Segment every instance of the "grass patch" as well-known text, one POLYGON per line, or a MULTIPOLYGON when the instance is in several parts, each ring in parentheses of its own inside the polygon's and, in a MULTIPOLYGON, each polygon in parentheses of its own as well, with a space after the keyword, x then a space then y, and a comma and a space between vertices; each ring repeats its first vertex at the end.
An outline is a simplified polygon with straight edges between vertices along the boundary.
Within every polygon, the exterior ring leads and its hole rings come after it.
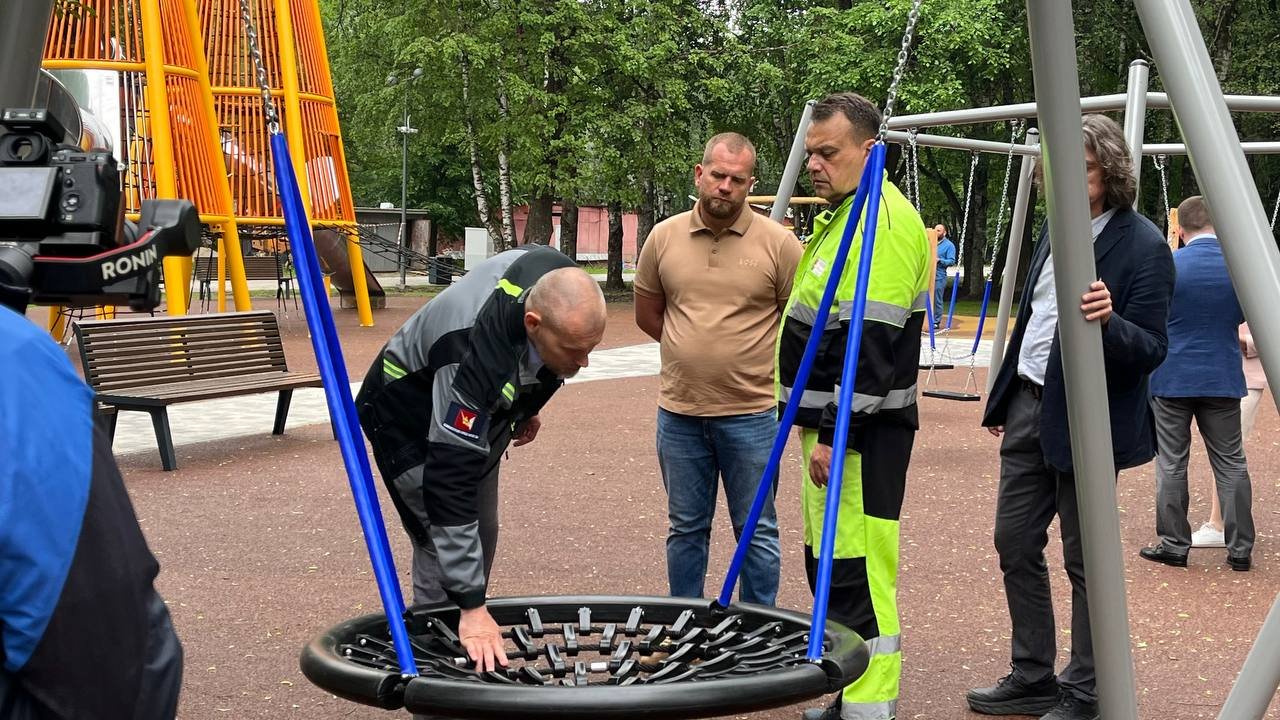
MULTIPOLYGON (((975 299, 957 299, 955 313, 957 316, 978 317, 981 310, 981 298, 975 299)), ((993 297, 990 302, 988 309, 988 317, 995 317, 998 307, 998 299, 993 297)), ((1014 303, 1011 310, 1011 316, 1016 317, 1018 310, 1018 304, 1014 303)), ((943 307, 944 317, 949 307, 948 302, 944 301, 943 307)))

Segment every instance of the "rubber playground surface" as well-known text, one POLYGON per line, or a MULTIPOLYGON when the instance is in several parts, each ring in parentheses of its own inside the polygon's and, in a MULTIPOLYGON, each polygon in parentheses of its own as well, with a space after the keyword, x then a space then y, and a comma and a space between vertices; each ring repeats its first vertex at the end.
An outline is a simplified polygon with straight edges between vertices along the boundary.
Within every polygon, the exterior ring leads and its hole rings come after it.
MULTIPOLYGON (((261 418, 247 436, 178 447, 179 470, 165 474, 154 450, 119 456, 120 464, 151 547, 163 565, 158 585, 169 604, 187 656, 180 717, 189 720, 229 718, 369 718, 408 717, 339 700, 311 685, 298 670, 297 655, 313 636, 344 619, 381 610, 339 453, 327 425, 291 426, 283 437, 270 436, 270 417, 261 418)), ((665 595, 665 502, 654 451, 656 376, 576 383, 562 389, 543 413, 543 430, 535 443, 509 452, 501 485, 501 536, 491 596, 570 594, 665 595)), ((1007 672, 1009 623, 992 535, 999 441, 977 426, 983 404, 921 399, 922 428, 917 437, 904 505, 899 596, 904 662, 899 718, 979 718, 964 707, 965 689, 990 684, 1007 672)), ((1280 585, 1280 558, 1274 545, 1280 475, 1279 421, 1269 394, 1247 447, 1258 532, 1254 571, 1239 574, 1226 567, 1224 550, 1193 550, 1187 570, 1142 561, 1137 550, 1154 541, 1154 472, 1150 465, 1122 473, 1118 488, 1140 716, 1147 718, 1215 718, 1280 585)), ((809 612, 811 599, 803 576, 797 453, 789 447, 777 502, 783 548, 782 607, 809 612)), ((380 346, 423 298, 391 297, 388 309, 375 313, 376 328, 358 328, 354 311, 335 311, 351 377, 359 380, 380 346)), ((291 308, 280 317, 291 369, 314 368, 303 315, 291 308)), ((707 593, 716 594, 732 549, 732 533, 722 503, 714 532, 707 593)), ((1055 530, 1048 549, 1065 663, 1069 590, 1055 530)), ((631 305, 613 305, 604 349, 649 342, 631 321, 631 305)), ((1198 442, 1191 466, 1193 528, 1207 515, 1208 466, 1198 442)), ((407 584, 408 545, 384 496, 383 508, 401 576, 407 584)), ((801 705, 738 718, 798 719, 801 705)), ((939 373, 942 387, 960 388, 964 369, 939 373)))

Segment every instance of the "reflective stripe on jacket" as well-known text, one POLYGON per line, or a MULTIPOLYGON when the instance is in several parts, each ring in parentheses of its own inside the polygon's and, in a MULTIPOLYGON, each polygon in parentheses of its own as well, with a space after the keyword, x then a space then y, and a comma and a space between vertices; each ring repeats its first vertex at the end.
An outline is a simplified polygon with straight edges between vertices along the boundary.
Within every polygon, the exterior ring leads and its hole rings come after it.
MULTIPOLYGON (((850 447, 856 449, 856 429, 870 420, 898 423, 917 428, 916 386, 920 344, 929 284, 934 272, 930 248, 920 216, 900 191, 886 179, 883 184, 853 401, 850 447)), ((807 385, 799 399, 796 425, 819 429, 819 441, 830 445, 834 440, 835 412, 862 243, 862 227, 859 221, 831 310, 825 318, 816 315, 852 206, 852 196, 815 218, 814 231, 799 265, 779 335, 775 380, 780 413, 795 394, 792 387, 811 328, 818 324, 824 332, 807 385)))

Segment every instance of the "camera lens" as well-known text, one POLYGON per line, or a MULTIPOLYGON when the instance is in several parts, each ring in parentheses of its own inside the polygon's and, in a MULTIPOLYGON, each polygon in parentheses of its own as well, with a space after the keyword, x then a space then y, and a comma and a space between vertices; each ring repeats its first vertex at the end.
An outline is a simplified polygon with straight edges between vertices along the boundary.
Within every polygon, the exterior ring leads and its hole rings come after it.
POLYGON ((0 244, 0 283, 16 287, 24 287, 28 285, 34 270, 34 264, 31 252, 21 245, 7 244, 0 244))

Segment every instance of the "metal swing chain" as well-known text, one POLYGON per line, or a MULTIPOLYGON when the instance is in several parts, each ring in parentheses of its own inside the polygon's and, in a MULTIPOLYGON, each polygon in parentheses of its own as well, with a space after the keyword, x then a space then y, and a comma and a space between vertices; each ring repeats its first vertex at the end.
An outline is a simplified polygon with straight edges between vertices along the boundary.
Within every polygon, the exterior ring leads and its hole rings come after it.
POLYGON ((1274 234, 1276 227, 1278 214, 1280 216, 1280 193, 1277 193, 1276 201, 1272 213, 1270 225, 1271 230, 1274 234))
POLYGON ((971 154, 971 160, 962 218, 961 231, 958 252, 958 262, 963 262, 964 252, 965 247, 970 214, 970 209, 976 168, 979 160, 979 154, 974 150, 971 154))
POLYGON ((1165 220, 1166 228, 1170 220, 1171 208, 1169 202, 1168 191, 1167 170, 1166 163, 1168 158, 1164 155, 1157 155, 1152 159, 1157 169, 1160 181, 1165 212, 1165 220))
POLYGON ((886 103, 876 141, 885 142, 887 135, 889 122, 894 113, 899 88, 907 63, 911 44, 920 13, 920 8, 923 0, 913 0, 907 23, 898 55, 896 65, 888 92, 886 103))
POLYGON ((240 0, 241 15, 244 25, 249 47, 264 105, 264 115, 268 125, 269 134, 275 135, 281 132, 279 117, 274 104, 265 66, 261 52, 256 29, 252 17, 249 0, 240 0))
POLYGON ((990 256, 991 271, 987 271, 987 279, 990 280, 1004 235, 1002 231, 1005 213, 1008 207, 1008 199, 1007 194, 1011 172, 1012 161, 1016 144, 1022 133, 1024 122, 1023 118, 1017 118, 1012 125, 1011 139, 1006 161, 1006 167, 1001 192, 997 221, 994 231, 996 233, 990 256))
POLYGON ((919 152, 917 140, 918 128, 912 127, 909 131, 909 142, 908 149, 909 153, 908 178, 909 191, 912 195, 915 208, 919 212, 922 203, 919 185, 919 163, 918 156, 919 152))

